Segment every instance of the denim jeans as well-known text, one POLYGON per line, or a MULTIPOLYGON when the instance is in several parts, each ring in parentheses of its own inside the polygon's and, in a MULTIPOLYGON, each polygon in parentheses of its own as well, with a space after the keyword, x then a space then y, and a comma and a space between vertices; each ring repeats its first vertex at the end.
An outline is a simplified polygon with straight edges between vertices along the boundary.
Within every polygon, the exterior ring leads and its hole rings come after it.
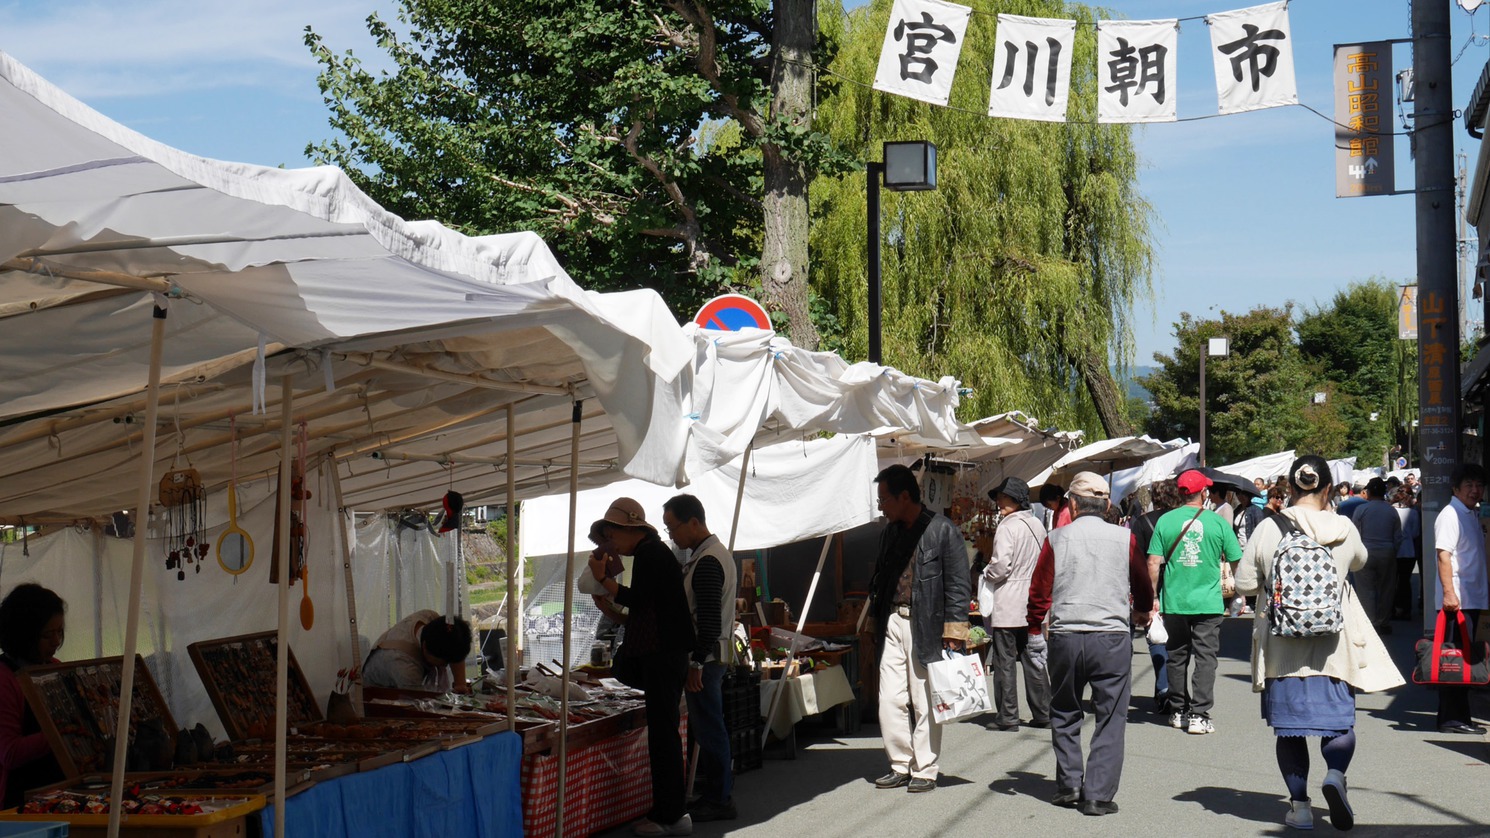
POLYGON ((1167 664, 1168 660, 1168 652, 1165 644, 1148 643, 1148 650, 1155 672, 1154 695, 1158 697, 1167 695, 1170 689, 1167 664))
POLYGON ((727 669, 721 662, 707 662, 702 671, 703 686, 701 692, 685 692, 689 715, 690 739, 700 747, 699 770, 694 787, 704 802, 723 803, 729 800, 732 794, 733 778, 729 736, 723 715, 722 696, 722 681, 727 669))

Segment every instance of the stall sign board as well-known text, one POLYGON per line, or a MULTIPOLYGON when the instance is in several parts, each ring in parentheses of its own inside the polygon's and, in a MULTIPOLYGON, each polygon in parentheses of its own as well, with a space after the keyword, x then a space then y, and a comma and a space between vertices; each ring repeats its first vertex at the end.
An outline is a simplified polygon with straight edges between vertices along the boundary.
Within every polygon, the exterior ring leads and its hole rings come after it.
POLYGON ((760 304, 746 296, 735 294, 726 294, 714 298, 704 304, 694 318, 694 322, 702 328, 723 331, 737 331, 747 328, 770 330, 772 326, 768 314, 760 304))

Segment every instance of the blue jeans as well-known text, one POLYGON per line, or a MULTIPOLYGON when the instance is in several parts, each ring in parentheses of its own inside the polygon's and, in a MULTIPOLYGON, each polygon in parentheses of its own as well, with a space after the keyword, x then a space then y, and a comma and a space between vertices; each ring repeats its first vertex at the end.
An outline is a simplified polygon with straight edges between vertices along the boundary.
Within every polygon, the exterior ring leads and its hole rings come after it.
POLYGON ((700 746, 699 767, 696 789, 704 802, 721 803, 729 801, 732 794, 733 781, 730 740, 723 715, 722 696, 722 681, 727 668, 719 662, 707 662, 702 671, 703 689, 699 692, 685 692, 689 715, 690 738, 700 746))
POLYGON ((1167 668, 1168 652, 1165 644, 1148 643, 1148 648, 1155 672, 1155 680, 1154 693, 1156 697, 1166 695, 1169 691, 1169 682, 1167 668))

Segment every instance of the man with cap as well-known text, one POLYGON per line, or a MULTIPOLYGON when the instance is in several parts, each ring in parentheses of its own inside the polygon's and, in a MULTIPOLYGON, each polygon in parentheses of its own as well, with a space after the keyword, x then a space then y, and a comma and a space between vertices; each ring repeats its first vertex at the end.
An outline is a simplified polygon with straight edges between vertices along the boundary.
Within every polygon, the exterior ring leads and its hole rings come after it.
POLYGON ((1158 590, 1158 604, 1168 636, 1169 718, 1171 726, 1198 735, 1215 732, 1211 718, 1221 627, 1226 612, 1221 589, 1221 560, 1236 565, 1242 550, 1230 523, 1205 507, 1205 494, 1212 481, 1197 469, 1184 471, 1176 480, 1183 504, 1160 517, 1147 548, 1151 584, 1158 590), (1193 680, 1188 671, 1194 662, 1193 680), (1163 570, 1162 589, 1158 584, 1163 570))
POLYGON ((589 571, 618 605, 630 609, 625 618, 625 637, 616 655, 616 667, 627 671, 626 681, 644 690, 652 789, 652 807, 647 816, 634 826, 634 834, 644 836, 691 835, 693 822, 686 809, 679 708, 695 636, 683 582, 682 570, 672 551, 663 544, 638 501, 625 497, 615 500, 595 525, 618 554, 634 556, 630 586, 622 586, 613 574, 613 566, 604 555, 592 554, 588 563, 589 571))
POLYGON ((1100 816, 1118 812, 1115 798, 1123 764, 1126 718, 1131 686, 1132 626, 1147 626, 1153 597, 1143 553, 1129 529, 1102 520, 1109 503, 1109 489, 1102 477, 1091 472, 1077 473, 1066 491, 1073 521, 1051 532, 1039 554, 1030 589, 1026 623, 1031 639, 1040 636, 1048 615, 1048 660, 1051 691, 1051 738, 1057 764, 1055 806, 1076 807, 1085 815, 1100 816), (1089 753, 1084 761, 1081 747, 1082 699, 1089 685, 1095 720, 1089 753))
POLYGON ((878 713, 881 732, 891 771, 874 782, 878 789, 906 788, 912 794, 935 790, 942 728, 931 718, 931 697, 926 674, 927 665, 942 658, 943 650, 965 651, 972 589, 967 551, 961 531, 949 519, 923 506, 916 476, 906 465, 891 465, 876 476, 878 503, 887 524, 881 535, 877 561, 870 585, 872 613, 880 643, 878 713))
POLYGON ((978 601, 992 645, 990 669, 993 675, 996 716, 989 729, 1013 731, 1019 727, 1016 664, 1022 660, 1026 698, 1030 711, 1032 727, 1043 728, 1049 726, 1050 694, 1046 671, 1038 658, 1043 657, 1045 642, 1043 635, 1030 636, 1026 628, 1026 617, 1031 579, 1046 533, 1044 526, 1030 510, 1028 485, 1018 478, 1009 476, 988 493, 1002 516, 994 536, 989 560, 979 580, 978 601))

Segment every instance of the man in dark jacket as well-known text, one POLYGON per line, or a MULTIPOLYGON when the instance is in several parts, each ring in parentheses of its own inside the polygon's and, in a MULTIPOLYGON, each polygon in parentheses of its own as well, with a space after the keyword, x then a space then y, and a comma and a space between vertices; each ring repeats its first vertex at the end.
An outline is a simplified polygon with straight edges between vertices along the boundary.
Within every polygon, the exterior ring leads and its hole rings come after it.
POLYGON ((628 607, 625 639, 617 654, 617 666, 628 666, 633 676, 627 683, 639 684, 645 695, 652 791, 652 810, 633 830, 637 836, 691 835, 693 822, 687 811, 679 709, 695 635, 684 587, 682 570, 673 552, 662 543, 654 527, 646 521, 643 507, 631 498, 617 498, 596 525, 619 554, 634 556, 631 585, 623 586, 610 574, 604 557, 591 557, 588 570, 619 606, 628 607))
POLYGON ((876 478, 879 508, 888 522, 882 533, 876 567, 871 584, 872 606, 881 647, 878 700, 880 729, 892 771, 874 782, 878 788, 889 789, 907 785, 910 792, 929 792, 936 787, 941 729, 932 719, 926 665, 941 658, 944 650, 965 651, 971 590, 967 548, 959 530, 949 519, 922 506, 915 474, 903 465, 886 467, 876 478))

